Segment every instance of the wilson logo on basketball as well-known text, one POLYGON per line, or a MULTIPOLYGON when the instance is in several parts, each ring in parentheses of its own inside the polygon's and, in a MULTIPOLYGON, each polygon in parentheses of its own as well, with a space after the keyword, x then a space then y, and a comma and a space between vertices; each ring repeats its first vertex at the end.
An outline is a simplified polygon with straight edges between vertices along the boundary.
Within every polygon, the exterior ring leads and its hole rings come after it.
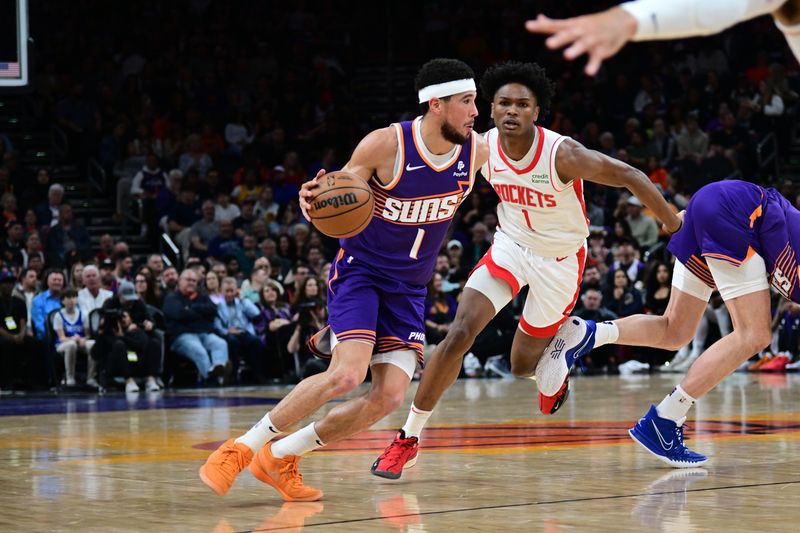
POLYGON ((444 221, 452 218, 459 204, 460 194, 454 194, 439 198, 430 198, 411 200, 402 200, 395 198, 387 198, 381 215, 388 221, 404 223, 420 223, 444 221))
POLYGON ((357 196, 353 193, 347 193, 313 202, 313 206, 315 210, 320 210, 330 206, 336 209, 342 206, 354 205, 358 203, 357 196))

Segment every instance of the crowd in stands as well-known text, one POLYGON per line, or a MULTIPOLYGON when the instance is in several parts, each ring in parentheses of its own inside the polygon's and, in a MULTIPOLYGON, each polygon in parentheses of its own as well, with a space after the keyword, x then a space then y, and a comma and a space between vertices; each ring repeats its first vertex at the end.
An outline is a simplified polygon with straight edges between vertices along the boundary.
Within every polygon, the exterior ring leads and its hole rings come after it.
MULTIPOLYGON (((380 64, 381 52, 362 45, 378 33, 372 23, 363 35, 353 33, 353 23, 330 4, 312 8, 306 4, 183 2, 149 6, 115 6, 92 1, 79 4, 43 1, 31 10, 49 9, 48 17, 30 17, 37 36, 33 90, 44 123, 58 125, 67 135, 72 161, 97 160, 111 178, 108 196, 121 199, 120 213, 136 220, 153 253, 134 257, 126 243, 104 234, 95 245, 49 169, 21 165, 8 137, 0 141, 0 203, 3 219, 0 241, 0 386, 107 386, 116 380, 129 391, 158 389, 170 378, 190 375, 185 382, 214 384, 292 381, 325 367, 313 359, 304 342, 326 322, 326 277, 338 245, 302 219, 296 198, 300 185, 321 168, 338 169, 363 133, 378 126, 358 104, 353 83, 360 65, 380 64), (178 256, 161 255, 162 233, 178 244, 178 256), (64 39, 66 27, 81 39, 64 39)), ((508 20, 524 20, 519 7, 498 7, 484 33, 450 31, 477 23, 466 8, 443 14, 441 6, 425 8, 424 57, 410 49, 397 50, 396 60, 415 66, 436 55, 463 58, 480 74, 491 63, 511 58, 540 61, 558 86, 553 106, 541 124, 644 171, 678 212, 703 183, 733 177, 775 186, 800 209, 800 187, 778 177, 759 146, 772 134, 781 166, 791 165, 792 126, 800 97, 797 67, 777 33, 760 21, 710 39, 629 47, 595 79, 582 77, 579 65, 565 64, 508 20)), ((670 297, 672 258, 665 248, 667 237, 649 211, 625 191, 587 185, 584 192, 591 233, 576 315, 603 320, 643 313, 662 314, 670 297)), ((468 273, 488 249, 497 228, 496 195, 482 178, 459 211, 437 262, 426 305, 426 334, 431 347, 446 335, 468 273)), ((509 375, 507 357, 524 293, 490 323, 466 358, 465 373, 509 375)), ((674 357, 668 352, 607 346, 583 362, 585 373, 628 371, 633 358, 652 371, 674 357)), ((800 306, 775 302, 776 352, 796 360, 800 338, 800 306)), ((722 302, 712 299, 703 328, 671 368, 685 368, 715 336, 731 330, 722 302)), ((399 96, 394 119, 413 117, 413 94, 399 96)), ((411 21, 412 10, 390 14, 398 26, 411 21)), ((478 131, 489 128, 487 107, 481 103, 478 131)))

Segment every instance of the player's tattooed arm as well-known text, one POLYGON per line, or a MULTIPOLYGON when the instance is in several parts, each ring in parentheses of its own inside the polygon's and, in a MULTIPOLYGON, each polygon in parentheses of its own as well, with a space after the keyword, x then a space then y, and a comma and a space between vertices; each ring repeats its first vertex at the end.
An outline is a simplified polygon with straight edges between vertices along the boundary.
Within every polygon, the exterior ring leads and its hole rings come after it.
POLYGON ((628 189, 633 194, 646 206, 650 208, 663 223, 666 231, 673 233, 679 230, 682 224, 680 218, 674 213, 657 188, 644 173, 633 167, 599 152, 588 149, 572 139, 566 139, 559 145, 555 159, 556 170, 562 182, 567 183, 571 180, 579 178, 603 185, 628 189))

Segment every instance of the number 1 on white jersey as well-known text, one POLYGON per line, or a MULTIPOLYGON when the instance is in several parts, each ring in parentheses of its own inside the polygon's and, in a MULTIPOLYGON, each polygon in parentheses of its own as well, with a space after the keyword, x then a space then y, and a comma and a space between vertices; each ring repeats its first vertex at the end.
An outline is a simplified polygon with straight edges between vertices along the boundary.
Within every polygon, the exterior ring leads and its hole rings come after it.
POLYGON ((409 255, 413 259, 418 259, 417 255, 420 248, 425 235, 425 230, 420 228, 418 232, 409 255))

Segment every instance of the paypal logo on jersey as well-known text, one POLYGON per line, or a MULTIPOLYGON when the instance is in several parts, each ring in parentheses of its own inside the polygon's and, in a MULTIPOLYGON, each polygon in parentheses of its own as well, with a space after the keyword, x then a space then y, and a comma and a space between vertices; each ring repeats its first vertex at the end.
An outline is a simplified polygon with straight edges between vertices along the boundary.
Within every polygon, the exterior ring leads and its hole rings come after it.
POLYGON ((454 171, 453 177, 466 177, 468 176, 468 172, 464 170, 466 164, 462 161, 458 161, 457 169, 458 170, 454 171))
POLYGON ((404 200, 390 197, 386 200, 382 215, 387 221, 405 223, 417 223, 436 222, 450 219, 454 215, 460 200, 460 194, 456 193, 441 197, 404 200))

